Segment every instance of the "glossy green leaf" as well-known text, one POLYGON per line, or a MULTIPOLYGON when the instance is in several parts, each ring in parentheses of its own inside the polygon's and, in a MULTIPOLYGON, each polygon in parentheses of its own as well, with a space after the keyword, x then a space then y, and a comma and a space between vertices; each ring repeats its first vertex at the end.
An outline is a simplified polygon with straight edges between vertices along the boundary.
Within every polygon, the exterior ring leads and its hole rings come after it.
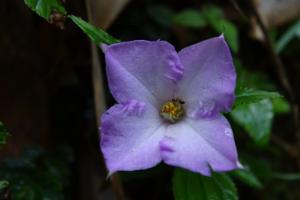
POLYGON ((296 37, 300 37, 300 21, 297 21, 285 32, 277 42, 276 45, 276 49, 277 53, 278 53, 282 52, 289 43, 290 41, 296 37))
POLYGON ((235 186, 232 180, 228 176, 224 174, 214 173, 211 177, 203 176, 197 173, 195 173, 182 169, 175 169, 173 179, 173 191, 175 200, 237 200, 238 198, 237 191, 235 186))
POLYGON ((237 82, 238 88, 236 92, 239 97, 237 97, 237 102, 236 100, 235 106, 237 106, 241 104, 245 104, 253 102, 252 100, 257 101, 267 98, 272 100, 273 107, 273 111, 276 113, 286 113, 290 112, 290 106, 286 99, 283 97, 279 98, 280 96, 277 92, 277 94, 273 92, 266 92, 268 91, 272 91, 277 90, 275 86, 269 79, 265 74, 259 72, 246 70, 246 69, 242 67, 240 62, 237 60, 235 60, 235 65, 237 70, 238 78, 237 82), (252 99, 249 101, 245 100, 244 96, 248 96, 252 94, 254 99, 252 99), (252 89, 247 89, 247 87, 249 87, 252 89), (246 95, 242 94, 246 92, 246 95), (262 90, 267 90, 265 91, 262 90))
POLYGON ((110 44, 120 42, 120 40, 116 39, 103 30, 99 28, 96 27, 80 18, 73 15, 69 15, 68 17, 87 35, 92 41, 98 45, 101 43, 110 44))
POLYGON ((0 147, 6 143, 7 139, 7 138, 9 135, 8 131, 7 131, 2 122, 0 122, 0 147))
POLYGON ((206 20, 202 14, 197 10, 187 9, 175 15, 173 21, 175 25, 192 28, 201 28, 205 26, 206 24, 206 20))
MULTIPOLYGON (((255 142, 257 144, 263 146, 269 143, 269 137, 271 129, 273 117, 274 115, 271 100, 267 99, 264 99, 257 102, 245 104, 245 105, 235 107, 233 111, 230 114, 230 115, 236 123, 240 124, 249 133, 251 137, 255 142)), ((253 97, 249 97, 248 102, 251 102, 253 97)), ((256 97, 253 99, 256 101, 258 97, 256 97)), ((260 96, 259 96, 260 99, 262 97, 260 96)), ((269 94, 267 93, 267 95, 271 95, 269 94)))
POLYGON ((34 11, 40 16, 44 18, 49 21, 49 18, 52 12, 55 11, 56 11, 64 15, 68 14, 67 13, 60 0, 24 0, 26 5, 34 11))
POLYGON ((257 188, 262 188, 262 184, 258 179, 253 173, 250 169, 244 168, 246 169, 241 169, 235 170, 229 173, 231 174, 235 177, 239 179, 242 182, 252 187, 257 188))

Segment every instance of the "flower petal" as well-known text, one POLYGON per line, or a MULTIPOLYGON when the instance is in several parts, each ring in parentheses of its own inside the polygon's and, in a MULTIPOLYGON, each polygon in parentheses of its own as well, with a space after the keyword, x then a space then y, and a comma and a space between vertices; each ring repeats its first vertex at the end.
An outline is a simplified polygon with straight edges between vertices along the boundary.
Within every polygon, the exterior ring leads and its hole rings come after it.
POLYGON ((219 115, 215 118, 203 119, 198 120, 186 119, 180 123, 169 126, 166 136, 161 140, 160 145, 161 152, 164 162, 171 165, 185 168, 195 172, 198 172, 204 175, 211 175, 211 170, 216 171, 228 171, 239 167, 239 163, 237 159, 237 155, 236 148, 232 132, 228 121, 223 116, 219 115))
POLYGON ((101 149, 104 155, 109 174, 119 171, 125 170, 126 171, 145 169, 153 166, 159 163, 161 160, 159 148, 159 142, 163 135, 161 124, 159 119, 158 112, 154 109, 152 105, 133 100, 123 104, 118 104, 112 107, 102 115, 101 131, 101 149))
POLYGON ((179 56, 183 65, 185 68, 184 75, 180 83, 179 97, 183 98, 187 102, 188 108, 188 112, 195 111, 194 114, 201 117, 216 115, 221 111, 229 111, 234 100, 234 93, 236 81, 236 75, 230 51, 223 37, 222 36, 209 39, 185 48, 179 52, 179 56))
POLYGON ((160 106, 160 103, 165 101, 173 97, 176 83, 181 79, 183 72, 183 68, 181 64, 177 53, 172 45, 163 41, 150 41, 136 40, 138 41, 124 42, 103 47, 106 60, 107 74, 110 90, 115 98, 119 103, 127 101, 131 99, 135 99, 140 101, 149 102, 156 106, 160 106))

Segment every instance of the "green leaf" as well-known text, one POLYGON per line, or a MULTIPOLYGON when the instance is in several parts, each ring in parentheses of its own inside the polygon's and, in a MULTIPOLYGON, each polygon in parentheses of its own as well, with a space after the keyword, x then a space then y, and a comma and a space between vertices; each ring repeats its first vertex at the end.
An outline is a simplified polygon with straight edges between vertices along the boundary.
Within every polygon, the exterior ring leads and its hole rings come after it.
POLYGON ((239 48, 238 37, 238 30, 235 25, 224 17, 223 12, 220 8, 217 7, 212 5, 209 5, 204 8, 203 7, 203 12, 202 12, 208 23, 215 31, 219 33, 223 33, 225 38, 228 42, 229 45, 234 53, 237 53, 239 48))
POLYGON ((206 20, 202 14, 197 10, 187 9, 175 15, 173 21, 175 25, 192 28, 201 28, 205 26, 206 26, 206 20))
POLYGON ((179 169, 175 169, 173 179, 173 192, 176 200, 237 200, 238 198, 237 191, 235 186, 232 180, 227 175, 215 173, 210 177, 205 176, 182 169, 177 168, 179 169))
POLYGON ((282 98, 276 98, 272 100, 273 107, 273 111, 278 114, 285 113, 289 113, 291 110, 290 104, 288 103, 286 99, 282 98))
POLYGON ((300 179, 300 173, 286 173, 274 172, 270 174, 272 175, 272 177, 282 180, 289 181, 299 181, 300 179))
POLYGON ((240 153, 240 155, 239 157, 243 164, 246 163, 249 167, 253 173, 257 177, 265 184, 272 180, 272 170, 273 172, 271 165, 273 163, 266 159, 261 157, 262 156, 253 155, 245 153, 240 153))
POLYGON ((7 187, 9 184, 8 182, 4 180, 0 180, 0 190, 1 190, 7 187))
POLYGON ((276 92, 271 92, 267 91, 257 90, 246 88, 238 88, 236 92, 236 99, 234 104, 234 108, 241 106, 250 104, 258 102, 264 99, 274 99, 283 97, 278 93, 276 92))
POLYGON ((224 15, 222 9, 216 6, 212 5, 206 5, 202 10, 202 12, 205 16, 210 22, 211 23, 215 23, 213 22, 224 17, 224 15))
MULTIPOLYGON (((237 84, 239 89, 238 88, 237 93, 238 95, 245 92, 247 93, 251 92, 251 93, 259 91, 260 93, 262 90, 267 90, 274 91, 276 88, 264 73, 249 71, 242 67, 240 62, 237 60, 235 60, 235 65, 237 70, 238 76, 237 84), (253 89, 245 89, 249 87, 253 89)), ((290 106, 286 99, 282 97, 283 98, 277 98, 275 93, 275 97, 273 94, 271 98, 273 106, 273 111, 278 114, 282 113, 286 113, 290 112, 290 106)), ((237 106, 241 103, 243 103, 244 102, 239 102, 239 100, 237 100, 235 105, 237 106)), ((264 93, 267 91, 263 91, 264 93)), ((259 97, 258 100, 260 100, 259 97)), ((271 94, 267 95, 268 96, 271 94)))
POLYGON ((172 22, 173 14, 174 16, 174 11, 168 7, 167 6, 159 5, 151 5, 153 6, 149 6, 147 9, 149 15, 154 21, 163 26, 167 27, 171 26, 172 22))
POLYGON ((54 10, 64 15, 68 14, 67 13, 60 0, 24 0, 26 5, 39 15, 48 21, 51 14, 54 10))
POLYGON ((229 173, 232 174, 235 178, 236 176, 239 180, 248 185, 255 188, 262 188, 262 184, 258 179, 252 172, 250 169, 244 168, 246 169, 241 169, 235 170, 229 173))
POLYGON ((279 53, 283 51, 286 46, 287 46, 290 41, 296 37, 300 37, 300 21, 297 21, 285 32, 277 42, 276 45, 276 49, 277 53, 279 53))
POLYGON ((225 38, 227 41, 233 52, 236 53, 238 52, 239 45, 238 44, 238 31, 235 25, 229 21, 225 19, 220 19, 215 21, 211 24, 214 29, 219 33, 223 33, 225 38))
POLYGON ((98 45, 98 44, 103 43, 107 44, 111 44, 116 43, 121 41, 117 39, 116 39, 110 35, 106 32, 101 29, 94 26, 80 18, 73 15, 69 15, 68 17, 87 35, 92 41, 98 45))
POLYGON ((59 200, 64 199, 64 192, 68 189, 70 182, 70 166, 71 162, 68 147, 65 146, 52 152, 47 152, 40 148, 30 148, 25 150, 19 157, 11 158, 7 158, 1 161, 0 170, 0 177, 2 177, 10 183, 10 188, 12 199, 17 200, 38 200, 50 200, 48 199, 59 200))
MULTIPOLYGON (((263 99, 263 100, 245 105, 236 107, 234 109, 230 114, 230 115, 236 123, 240 124, 249 133, 251 137, 255 142, 257 144, 261 146, 263 146, 267 145, 269 141, 269 137, 271 129, 272 122, 274 114, 273 112, 272 103, 269 99, 263 99)), ((256 97, 253 99, 256 101, 256 97)), ((250 99, 254 97, 249 97, 250 99)), ((258 97, 261 98, 261 96, 258 97)))
POLYGON ((7 139, 7 138, 9 135, 8 131, 7 131, 2 122, 0 122, 0 147, 6 143, 7 139))

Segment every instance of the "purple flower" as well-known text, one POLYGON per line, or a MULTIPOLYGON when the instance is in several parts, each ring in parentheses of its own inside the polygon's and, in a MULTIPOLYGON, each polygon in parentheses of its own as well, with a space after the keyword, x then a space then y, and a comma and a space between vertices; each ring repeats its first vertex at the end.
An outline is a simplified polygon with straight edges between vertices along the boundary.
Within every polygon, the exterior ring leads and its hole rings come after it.
POLYGON ((239 168, 236 148, 231 127, 226 118, 222 116, 221 112, 229 112, 234 101, 234 93, 236 82, 236 75, 230 51, 223 37, 219 36, 187 47, 177 53, 172 45, 164 41, 146 41, 140 40, 120 43, 102 47, 105 54, 107 75, 110 91, 118 103, 102 115, 101 122, 101 147, 109 173, 111 174, 117 171, 129 171, 150 168, 162 161, 170 165, 181 167, 205 175, 210 175, 212 171, 226 171, 239 168))

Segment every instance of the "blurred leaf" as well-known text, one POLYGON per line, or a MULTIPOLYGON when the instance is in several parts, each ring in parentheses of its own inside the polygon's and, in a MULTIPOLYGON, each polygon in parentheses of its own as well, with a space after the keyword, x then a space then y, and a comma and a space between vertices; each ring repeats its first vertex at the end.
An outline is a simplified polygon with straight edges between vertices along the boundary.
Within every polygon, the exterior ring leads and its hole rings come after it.
POLYGON ((270 161, 265 159, 258 155, 242 154, 240 154, 240 161, 251 169, 251 172, 256 175, 255 176, 259 178, 259 180, 266 184, 267 181, 271 180, 272 176, 272 170, 270 161))
POLYGON ((204 6, 204 8, 202 10, 203 13, 208 20, 209 20, 212 24, 214 20, 223 18, 224 17, 222 9, 216 6, 212 5, 209 4, 209 5, 204 6))
POLYGON ((235 25, 224 17, 223 12, 220 8, 212 5, 208 5, 202 9, 202 12, 206 19, 208 24, 217 32, 220 34, 223 33, 226 40, 234 53, 237 53, 239 48, 238 37, 238 31, 235 25))
POLYGON ((231 179, 227 175, 223 174, 215 173, 210 177, 199 175, 201 174, 191 172, 183 169, 175 169, 173 179, 173 190, 174 196, 176 200, 218 200, 237 200, 238 198, 237 191, 234 184, 231 179))
POLYGON ((1 190, 7 187, 9 184, 8 182, 4 180, 0 180, 0 190, 1 190))
POLYGON ((276 49, 277 53, 279 53, 283 51, 284 49, 292 39, 296 37, 300 37, 300 21, 297 21, 285 32, 277 42, 276 45, 276 49))
POLYGON ((230 174, 231 174, 239 179, 239 180, 248 185, 255 188, 262 188, 262 184, 258 179, 252 172, 250 169, 240 169, 230 172, 230 174))
POLYGON ((236 99, 234 105, 234 109, 237 107, 254 103, 258 102, 264 99, 271 99, 282 98, 282 97, 279 93, 275 92, 264 91, 251 89, 247 88, 238 88, 236 92, 236 99))
POLYGON ((65 199, 65 191, 69 184, 70 178, 70 170, 69 166, 70 162, 69 155, 66 148, 60 149, 50 153, 45 151, 40 148, 29 148, 24 151, 20 157, 2 160, 0 167, 0 177, 2 177, 10 183, 10 188, 12 196, 12 199, 17 200, 61 200, 65 199))
POLYGON ((173 21, 175 25, 192 28, 204 28, 202 27, 206 26, 206 20, 202 14, 197 10, 188 9, 181 12, 180 12, 174 16, 173 21))
POLYGON ((233 52, 236 53, 238 52, 239 45, 238 44, 238 31, 235 25, 229 21, 225 19, 220 19, 216 21, 215 20, 213 24, 212 23, 212 27, 219 33, 223 33, 225 38, 227 41, 233 52))
MULTIPOLYGON (((235 107, 234 109, 230 114, 234 121, 240 125, 245 128, 255 142, 257 144, 263 146, 269 143, 269 137, 271 129, 272 122, 274 114, 273 112, 272 103, 269 99, 263 99, 263 100, 256 102, 235 107)), ((254 97, 250 96, 249 99, 245 98, 244 103, 246 101, 251 102, 256 101, 260 98, 263 98, 260 94, 259 97, 254 97)), ((266 93, 267 96, 271 94, 266 93)), ((265 98, 269 98, 268 96, 265 98)))
POLYGON ((169 27, 172 23, 172 19, 174 14, 174 11, 168 7, 167 6, 159 5, 151 5, 153 6, 149 6, 147 9, 149 15, 154 21, 163 26, 169 27))
POLYGON ((273 172, 271 175, 275 178, 282 180, 291 181, 299 181, 300 179, 300 173, 285 173, 273 172))
POLYGON ((290 104, 283 98, 276 98, 272 100, 273 108, 273 110, 274 112, 279 114, 284 113, 289 113, 291 111, 290 104))
POLYGON ((98 45, 101 43, 110 44, 120 42, 120 40, 114 38, 106 32, 101 29, 96 27, 80 18, 73 15, 69 15, 68 17, 87 35, 92 41, 98 45))
POLYGON ((9 135, 8 131, 6 130, 2 122, 0 122, 0 147, 6 143, 7 139, 7 138, 9 135))
POLYGON ((51 14, 54 10, 64 15, 68 14, 67 13, 61 2, 61 0, 24 0, 26 5, 30 8, 40 16, 44 18, 48 21, 51 14))

